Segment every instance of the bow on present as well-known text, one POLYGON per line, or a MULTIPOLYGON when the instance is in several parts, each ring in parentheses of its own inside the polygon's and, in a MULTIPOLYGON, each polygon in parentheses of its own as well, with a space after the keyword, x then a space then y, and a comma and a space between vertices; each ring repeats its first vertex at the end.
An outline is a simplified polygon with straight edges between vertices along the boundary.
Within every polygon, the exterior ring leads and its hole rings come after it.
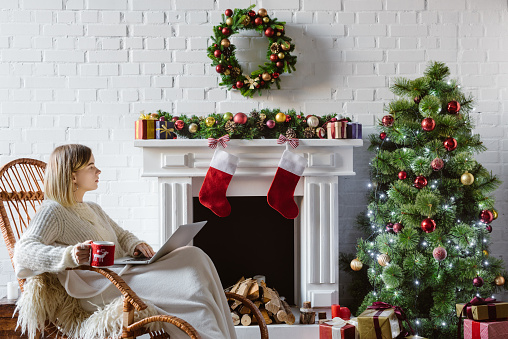
POLYGON ((281 134, 280 135, 277 141, 278 144, 283 144, 287 142, 288 143, 292 146, 293 149, 299 146, 299 139, 297 138, 288 138, 281 134))
POLYGON ((463 315, 470 319, 473 319, 472 306, 487 305, 488 307, 488 314, 490 320, 495 320, 497 317, 496 308, 494 304, 500 302, 493 298, 487 298, 475 297, 464 305, 461 312, 459 317, 457 337, 460 338, 461 336, 461 332, 462 320, 461 316, 463 315))
POLYGON ((230 141, 230 137, 229 134, 227 134, 217 139, 213 138, 208 138, 208 146, 213 149, 214 149, 217 147, 217 143, 220 143, 224 149, 225 148, 227 147, 227 142, 230 141))
POLYGON ((158 119, 154 117, 149 114, 144 114, 142 113, 139 118, 141 120, 158 120, 158 119))
MULTIPOLYGON (((411 326, 411 325, 404 311, 401 307, 397 306, 394 306, 384 302, 375 302, 371 305, 366 308, 371 309, 383 310, 393 308, 394 312, 398 319, 401 330, 402 332, 403 330, 402 322, 405 320, 410 330, 410 333, 414 335, 415 333, 411 326)), ((377 316, 375 314, 374 318, 374 322, 376 325, 376 318, 377 316)), ((403 337, 405 337, 410 334, 406 332, 407 333, 404 333, 403 337)), ((377 328, 380 326, 378 325, 375 327, 377 328)))
POLYGON ((171 135, 171 133, 174 132, 174 128, 168 128, 164 125, 160 126, 162 127, 155 129, 158 131, 163 135, 166 133, 167 133, 166 137, 172 136, 171 135))

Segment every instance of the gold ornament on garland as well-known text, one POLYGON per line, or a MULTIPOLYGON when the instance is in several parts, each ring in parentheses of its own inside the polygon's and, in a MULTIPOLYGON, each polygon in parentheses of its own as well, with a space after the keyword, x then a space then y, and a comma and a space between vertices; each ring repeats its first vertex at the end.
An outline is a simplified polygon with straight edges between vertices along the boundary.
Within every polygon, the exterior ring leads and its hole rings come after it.
POLYGON ((473 184, 474 182, 474 176, 466 171, 461 177, 460 179, 462 184, 467 186, 473 184))
POLYGON ((282 73, 290 73, 296 70, 295 65, 298 57, 291 55, 292 46, 292 39, 287 36, 285 30, 285 22, 270 19, 267 9, 261 8, 256 14, 253 10, 255 4, 245 9, 226 10, 228 14, 219 25, 213 27, 212 43, 207 49, 207 54, 216 70, 220 75, 222 79, 219 85, 238 90, 246 97, 252 97, 256 93, 262 96, 262 90, 271 89, 271 84, 275 84, 280 90, 281 77, 282 73), (268 40, 268 48, 267 61, 251 74, 244 74, 236 57, 236 49, 230 40, 234 34, 238 34, 242 30, 254 30, 264 35, 268 40), (278 58, 269 58, 274 53, 278 58))
POLYGON ((316 127, 319 125, 319 119, 315 116, 310 116, 309 118, 308 116, 307 123, 309 127, 311 127, 315 128, 316 127))
POLYGON ((503 286, 505 283, 505 278, 502 276, 500 275, 495 278, 495 284, 498 286, 503 286))
POLYGON ((205 120, 205 123, 207 127, 212 127, 215 123, 216 122, 215 118, 211 117, 207 117, 205 120))
POLYGON ((276 122, 281 123, 286 122, 286 115, 284 113, 281 112, 277 113, 277 114, 275 118, 276 122))
POLYGON ((387 254, 380 254, 377 259, 379 264, 379 265, 383 266, 383 267, 388 265, 390 263, 391 259, 387 254))
POLYGON ((353 271, 360 271, 362 269, 363 265, 363 264, 360 260, 356 258, 351 261, 350 266, 353 271))
POLYGON ((196 133, 198 130, 198 125, 195 123, 191 123, 188 128, 190 133, 196 133))

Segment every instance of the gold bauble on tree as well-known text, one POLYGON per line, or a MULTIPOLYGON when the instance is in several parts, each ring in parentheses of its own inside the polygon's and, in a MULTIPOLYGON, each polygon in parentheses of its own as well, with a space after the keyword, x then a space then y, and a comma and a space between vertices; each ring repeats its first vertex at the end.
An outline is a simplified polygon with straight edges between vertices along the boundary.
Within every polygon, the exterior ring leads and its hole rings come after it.
POLYGON ((262 79, 265 81, 267 81, 271 80, 271 76, 268 72, 264 72, 262 75, 262 79))
POLYGON ((260 8, 258 11, 258 15, 261 17, 265 17, 269 14, 267 14, 267 10, 264 8, 260 8))
POLYGON ((488 257, 489 256, 489 252, 487 250, 483 250, 482 252, 484 256, 488 257))
POLYGON ((215 123, 215 118, 211 117, 207 117, 205 120, 205 123, 207 127, 212 127, 215 123))
POLYGON ((386 254, 380 254, 377 259, 379 264, 384 267, 385 266, 387 266, 391 260, 391 258, 386 254))
POLYGON ((492 209, 493 219, 494 220, 498 218, 498 212, 494 209, 492 209))
POLYGON ((362 262, 358 259, 356 258, 351 261, 350 266, 353 271, 357 271, 361 270, 363 266, 362 262))
POLYGON ((503 286, 505 283, 505 278, 502 276, 500 275, 495 278, 495 284, 498 286, 503 286))
POLYGON ((233 25, 233 19, 230 17, 226 19, 226 24, 230 26, 233 25))
POLYGON ((192 133, 196 133, 198 129, 198 125, 195 123, 191 123, 188 128, 189 132, 192 133))
POLYGON ((223 47, 227 47, 226 48, 230 46, 230 41, 227 39, 223 39, 221 40, 221 44, 223 47))
POLYGON ((461 177, 460 179, 462 184, 465 185, 470 185, 474 183, 474 176, 466 171, 461 177))
POLYGON ((276 121, 277 122, 282 123, 286 121, 286 115, 284 113, 280 112, 276 115, 275 119, 276 121))

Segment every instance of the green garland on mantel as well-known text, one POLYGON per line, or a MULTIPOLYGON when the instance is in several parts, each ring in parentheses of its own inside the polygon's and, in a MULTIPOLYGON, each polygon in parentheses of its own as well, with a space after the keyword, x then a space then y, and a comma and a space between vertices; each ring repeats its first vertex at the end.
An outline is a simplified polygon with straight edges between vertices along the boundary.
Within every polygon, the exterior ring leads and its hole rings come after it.
MULTIPOLYGON (((242 119, 241 113, 233 114, 229 112, 222 114, 213 113, 207 116, 199 116, 193 115, 189 117, 185 115, 173 115, 167 112, 159 110, 155 113, 151 113, 152 117, 158 119, 163 116, 166 121, 170 121, 174 122, 176 127, 178 120, 182 121, 178 124, 184 126, 181 129, 175 128, 174 131, 179 138, 196 139, 219 138, 227 134, 233 139, 277 139, 282 134, 289 138, 310 139, 319 139, 318 133, 325 123, 333 118, 338 118, 336 113, 320 116, 299 114, 293 109, 284 112, 278 109, 263 109, 259 111, 254 110, 247 114, 243 118, 247 120, 245 124, 237 123, 242 119), (279 113, 279 121, 282 117, 280 113, 284 114, 286 118, 284 122, 278 122, 276 117, 279 113), (309 126, 308 119, 314 120, 315 127, 309 126), (270 129, 267 125, 271 125, 270 121, 274 122, 274 127, 270 129), (194 134, 189 130, 195 130, 194 134)), ((349 117, 344 120, 351 121, 349 117)))

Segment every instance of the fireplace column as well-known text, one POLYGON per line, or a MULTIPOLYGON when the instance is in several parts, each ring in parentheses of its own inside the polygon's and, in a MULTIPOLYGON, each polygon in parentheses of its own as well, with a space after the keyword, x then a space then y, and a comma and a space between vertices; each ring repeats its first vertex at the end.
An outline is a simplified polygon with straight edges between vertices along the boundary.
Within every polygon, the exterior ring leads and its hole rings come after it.
POLYGON ((176 178, 168 177, 159 177, 159 191, 160 197, 159 201, 160 221, 160 228, 161 232, 160 237, 161 241, 161 245, 174 233, 179 226, 185 224, 193 222, 193 207, 192 184, 192 177, 180 177, 176 178))

